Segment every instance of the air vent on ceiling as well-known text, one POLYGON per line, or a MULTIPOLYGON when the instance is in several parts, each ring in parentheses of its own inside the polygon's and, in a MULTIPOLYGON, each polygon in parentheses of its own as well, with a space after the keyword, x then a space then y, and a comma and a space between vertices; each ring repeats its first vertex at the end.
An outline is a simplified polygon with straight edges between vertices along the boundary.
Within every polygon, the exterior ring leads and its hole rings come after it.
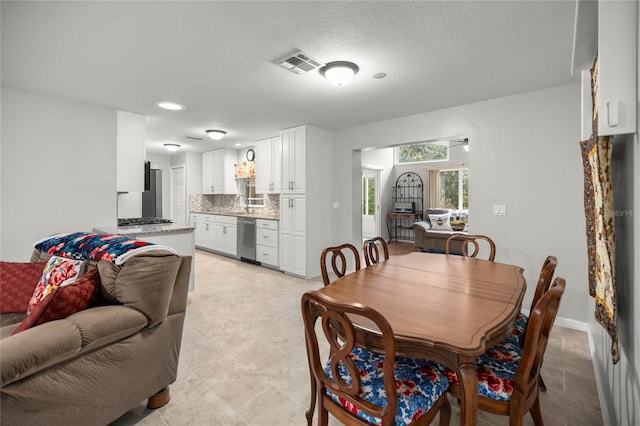
POLYGON ((280 66, 294 73, 299 75, 320 67, 324 64, 312 58, 303 51, 297 50, 284 57, 276 62, 280 66))

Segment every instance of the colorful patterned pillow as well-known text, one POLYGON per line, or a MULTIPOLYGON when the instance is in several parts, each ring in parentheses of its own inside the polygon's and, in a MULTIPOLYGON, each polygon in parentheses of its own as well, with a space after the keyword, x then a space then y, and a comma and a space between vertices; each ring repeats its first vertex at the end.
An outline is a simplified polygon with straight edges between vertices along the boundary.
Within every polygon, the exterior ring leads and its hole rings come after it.
POLYGON ((82 260, 76 260, 68 259, 56 256, 52 256, 46 264, 39 280, 28 303, 27 314, 30 314, 34 307, 50 293, 56 289, 70 284, 79 278, 81 275, 84 264, 82 260))
POLYGON ((43 272, 46 262, 29 263, 7 262, 0 261, 0 313, 23 313, 27 311, 28 305, 37 284, 43 272))
POLYGON ((65 318, 75 313, 86 309, 96 294, 100 283, 100 279, 97 267, 93 269, 74 282, 65 286, 61 286, 57 287, 40 300, 24 320, 18 326, 12 333, 13 335, 30 328, 46 322, 65 318))
POLYGON ((429 214, 429 220, 431 224, 431 229, 436 230, 446 230, 451 231, 453 230, 451 226, 450 219, 450 214, 429 214))
POLYGON ((52 255, 60 256, 74 259, 91 260, 105 260, 120 265, 133 255, 152 250, 165 250, 177 255, 176 249, 120 235, 77 232, 75 233, 56 234, 36 242, 34 248, 52 255))

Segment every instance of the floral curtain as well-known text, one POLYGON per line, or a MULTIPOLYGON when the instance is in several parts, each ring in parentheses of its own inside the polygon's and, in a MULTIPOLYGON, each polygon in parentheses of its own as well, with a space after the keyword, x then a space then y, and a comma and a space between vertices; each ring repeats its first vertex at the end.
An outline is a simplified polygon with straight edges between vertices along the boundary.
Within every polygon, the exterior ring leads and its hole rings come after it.
POLYGON ((612 358, 615 365, 619 360, 619 352, 616 328, 615 257, 614 210, 611 165, 612 136, 598 137, 597 127, 598 113, 597 107, 598 85, 598 62, 597 57, 591 72, 592 100, 593 104, 592 115, 592 136, 587 140, 580 142, 584 173, 584 203, 586 226, 588 265, 589 295, 595 298, 596 304, 595 315, 596 319, 607 331, 612 339, 612 358))

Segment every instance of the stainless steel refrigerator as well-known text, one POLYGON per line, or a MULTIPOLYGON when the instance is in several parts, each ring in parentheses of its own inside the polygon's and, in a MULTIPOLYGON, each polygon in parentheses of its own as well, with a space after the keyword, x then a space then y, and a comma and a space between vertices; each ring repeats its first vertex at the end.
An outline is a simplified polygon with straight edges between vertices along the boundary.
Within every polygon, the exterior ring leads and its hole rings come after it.
POLYGON ((142 195, 142 217, 155 217, 162 218, 162 174, 160 169, 150 169, 150 189, 143 192, 142 195))

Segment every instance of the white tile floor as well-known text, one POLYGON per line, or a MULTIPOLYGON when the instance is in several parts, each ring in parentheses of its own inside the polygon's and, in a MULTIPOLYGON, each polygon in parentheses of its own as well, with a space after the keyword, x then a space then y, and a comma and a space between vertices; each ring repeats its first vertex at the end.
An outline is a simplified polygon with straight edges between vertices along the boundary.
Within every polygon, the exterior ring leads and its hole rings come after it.
MULTIPOLYGON (((259 425, 272 426, 305 425, 309 398, 309 380, 299 299, 304 292, 323 286, 319 279, 307 281, 288 276, 282 273, 206 252, 196 251, 196 290, 189 295, 177 381, 171 387, 171 402, 158 410, 145 409, 146 401, 117 420, 111 425, 259 425)), ((542 411, 546 426, 602 425, 602 421, 586 334, 555 326, 545 358, 543 375, 549 391, 541 394, 542 411)), ((478 425, 508 425, 508 418, 480 412, 478 425)), ((453 402, 452 425, 459 424, 459 410, 453 402)), ((533 425, 532 419, 527 415, 524 425, 533 425)), ((331 417, 330 426, 339 424, 331 417)))

